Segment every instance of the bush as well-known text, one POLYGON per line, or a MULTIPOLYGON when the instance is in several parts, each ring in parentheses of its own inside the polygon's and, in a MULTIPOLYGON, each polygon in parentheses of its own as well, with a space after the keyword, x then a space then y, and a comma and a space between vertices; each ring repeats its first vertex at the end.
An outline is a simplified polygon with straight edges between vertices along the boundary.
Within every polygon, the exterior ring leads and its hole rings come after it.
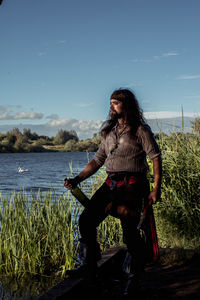
POLYGON ((15 150, 18 152, 22 152, 27 151, 29 143, 28 144, 28 139, 22 135, 18 137, 14 145, 15 150))
POLYGON ((63 146, 67 141, 72 140, 78 141, 78 137, 75 131, 71 130, 73 131, 59 130, 55 138, 54 139, 54 143, 58 145, 62 144, 63 146))
POLYGON ((38 134, 34 132, 33 134, 30 129, 24 129, 23 132, 23 136, 28 139, 35 140, 36 140, 40 137, 37 135, 38 134))
POLYGON ((8 152, 14 152, 14 149, 12 144, 10 144, 10 142, 8 138, 6 136, 0 143, 0 151, 1 153, 8 152))
POLYGON ((41 152, 45 151, 45 150, 40 142, 36 141, 30 145, 29 145, 28 149, 27 147, 28 152, 41 152))
POLYGON ((75 152, 79 151, 78 145, 76 141, 74 140, 70 140, 66 142, 64 146, 64 150, 67 152, 75 152))

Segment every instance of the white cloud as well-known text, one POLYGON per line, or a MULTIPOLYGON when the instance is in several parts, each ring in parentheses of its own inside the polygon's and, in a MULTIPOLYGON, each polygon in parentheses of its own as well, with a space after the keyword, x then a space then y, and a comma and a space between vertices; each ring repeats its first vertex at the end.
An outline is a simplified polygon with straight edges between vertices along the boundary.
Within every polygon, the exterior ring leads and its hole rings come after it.
POLYGON ((133 87, 134 88, 143 86, 143 83, 139 82, 132 82, 124 86, 127 88, 129 88, 133 87))
POLYGON ((85 130, 98 130, 100 127, 102 123, 102 121, 96 120, 78 120, 70 118, 61 118, 61 119, 49 121, 48 124, 49 126, 54 127, 69 126, 70 128, 70 129, 85 130))
POLYGON ((148 63, 154 61, 151 59, 145 59, 141 58, 139 59, 138 58, 130 60, 135 63, 140 62, 148 63))
POLYGON ((60 40, 59 39, 58 44, 65 44, 66 42, 66 40, 60 40))
POLYGON ((59 119, 50 121, 47 123, 50 127, 54 127, 67 126, 74 120, 70 118, 67 118, 69 119, 63 118, 59 119))
POLYGON ((62 129, 60 128, 67 130, 75 130, 80 138, 83 138, 92 137, 94 133, 97 133, 101 127, 102 121, 96 120, 79 120, 68 118, 61 118, 61 119, 49 121, 46 125, 47 126, 52 129, 57 130, 62 129))
POLYGON ((43 118, 43 114, 42 113, 28 112, 21 112, 13 114, 11 110, 8 109, 6 110, 1 114, 0 115, 0 120, 13 120, 28 119, 32 120, 37 119, 41 119, 43 118))
POLYGON ((169 57, 174 56, 176 56, 181 55, 179 53, 174 51, 170 51, 170 52, 163 53, 160 55, 153 56, 154 59, 156 60, 169 57))
POLYGON ((197 93, 196 95, 192 95, 186 96, 183 98, 192 99, 200 99, 200 94, 198 95, 197 93))
POLYGON ((163 53, 162 56, 163 57, 176 56, 181 55, 177 52, 172 52, 174 51, 171 52, 163 53))
MULTIPOLYGON (((159 111, 157 112, 144 112, 144 115, 146 119, 156 119, 171 118, 182 117, 182 115, 181 110, 180 112, 172 111, 159 111)), ((195 117, 196 115, 195 113, 185 112, 183 114, 185 117, 195 117)))
POLYGON ((39 57, 44 56, 48 53, 44 52, 38 52, 38 56, 41 56, 39 57))
POLYGON ((179 80, 186 80, 199 79, 200 77, 200 75, 180 75, 180 76, 176 78, 179 80))
POLYGON ((75 106, 81 107, 84 108, 82 107, 87 107, 91 106, 95 104, 96 103, 93 102, 89 103, 79 103, 75 106))
POLYGON ((28 112, 19 112, 21 113, 16 113, 18 114, 14 115, 14 119, 32 119, 30 120, 37 119, 41 119, 43 118, 43 114, 42 113, 28 112))
POLYGON ((0 111, 5 112, 7 109, 5 106, 0 105, 0 111))
POLYGON ((45 118, 48 119, 55 120, 59 119, 59 118, 58 114, 53 114, 49 115, 45 118))
POLYGON ((135 63, 142 62, 147 63, 152 62, 156 60, 158 60, 169 57, 173 56, 177 56, 181 54, 175 51, 168 51, 170 52, 163 53, 159 55, 155 55, 151 58, 144 59, 144 58, 137 59, 139 58, 137 58, 130 60, 135 63))
POLYGON ((3 112, 7 111, 11 112, 12 111, 11 108, 15 108, 20 109, 21 107, 21 105, 0 105, 0 111, 4 111, 3 112))
POLYGON ((78 129, 76 130, 81 130, 85 131, 85 130, 89 131, 87 130, 97 131, 99 130, 102 123, 102 121, 97 120, 95 121, 91 120, 87 121, 79 120, 73 124, 73 127, 78 129))

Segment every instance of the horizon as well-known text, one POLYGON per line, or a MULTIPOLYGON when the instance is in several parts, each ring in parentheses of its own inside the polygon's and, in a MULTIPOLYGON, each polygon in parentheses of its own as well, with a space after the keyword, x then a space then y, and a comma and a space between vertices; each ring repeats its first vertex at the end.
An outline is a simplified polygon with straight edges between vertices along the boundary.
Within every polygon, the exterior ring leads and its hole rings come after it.
MULTIPOLYGON (((84 140, 88 138, 93 138, 94 134, 98 134, 103 121, 95 121, 71 120, 68 125, 62 126, 54 126, 52 127, 47 124, 39 124, 35 125, 29 124, 18 124, 17 126, 13 125, 0 125, 0 134, 4 134, 13 129, 16 128, 23 132, 24 129, 29 129, 37 134, 42 136, 42 135, 50 137, 54 137, 60 130, 64 130, 69 131, 74 130, 77 134, 79 140, 84 140), (78 130, 73 128, 78 128, 78 130)), ((192 128, 192 123, 195 119, 195 117, 185 116, 176 116, 172 118, 146 119, 145 117, 147 123, 151 128, 154 133, 158 133, 162 132, 168 135, 172 134, 175 131, 180 131, 186 133, 193 133, 194 131, 192 128), (184 129, 182 127, 184 121, 184 129)))

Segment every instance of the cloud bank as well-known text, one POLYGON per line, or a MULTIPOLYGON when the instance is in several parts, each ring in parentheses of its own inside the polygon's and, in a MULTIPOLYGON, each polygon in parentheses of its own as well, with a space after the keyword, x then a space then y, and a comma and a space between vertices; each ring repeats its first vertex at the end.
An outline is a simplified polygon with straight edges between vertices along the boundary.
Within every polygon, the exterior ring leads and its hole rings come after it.
MULTIPOLYGON (((103 122, 102 120, 79 120, 71 118, 59 118, 59 114, 51 114, 46 116, 42 113, 30 112, 25 112, 23 111, 14 113, 11 108, 14 108, 11 106, 0 106, 0 121, 6 121, 14 120, 18 121, 21 120, 42 120, 42 124, 25 124, 21 124, 17 122, 13 125, 9 124, 5 125, 0 125, 0 132, 3 133, 8 131, 15 127, 19 128, 22 132, 24 128, 28 128, 36 132, 41 135, 55 136, 59 130, 75 130, 81 140, 82 139, 91 138, 95 133, 99 132, 101 126, 103 122)), ((165 119, 182 118, 181 112, 169 111, 159 111, 157 112, 144 112, 145 119, 153 124, 157 124, 157 119, 161 125, 165 119)), ((184 117, 191 118, 199 117, 198 114, 184 112, 184 117)), ((22 107, 16 106, 14 107, 18 109, 22 107)))
POLYGON ((58 131, 60 128, 68 130, 75 130, 80 138, 84 139, 93 136, 93 134, 98 132, 102 124, 102 121, 98 120, 78 120, 70 118, 61 118, 61 119, 49 121, 45 126, 46 126, 52 131, 58 131))
POLYGON ((2 106, 1 105, 0 112, 0 120, 20 120, 25 119, 29 120, 42 119, 44 115, 42 113, 28 112, 23 112, 13 113, 12 110, 6 108, 2 106))
MULTIPOLYGON (((182 117, 182 113, 181 112, 171 111, 160 111, 156 112, 145 112, 144 115, 146 119, 158 119, 175 118, 182 117)), ((189 117, 194 118, 198 116, 193 113, 185 112, 184 113, 184 117, 189 117)))

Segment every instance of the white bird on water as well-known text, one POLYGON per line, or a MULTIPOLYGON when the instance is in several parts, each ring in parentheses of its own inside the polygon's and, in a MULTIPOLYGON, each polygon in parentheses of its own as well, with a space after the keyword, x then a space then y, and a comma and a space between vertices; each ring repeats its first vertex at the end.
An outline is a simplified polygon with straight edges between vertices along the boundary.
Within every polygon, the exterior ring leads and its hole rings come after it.
POLYGON ((20 167, 18 167, 18 172, 21 173, 29 171, 27 170, 29 169, 23 169, 20 167))

